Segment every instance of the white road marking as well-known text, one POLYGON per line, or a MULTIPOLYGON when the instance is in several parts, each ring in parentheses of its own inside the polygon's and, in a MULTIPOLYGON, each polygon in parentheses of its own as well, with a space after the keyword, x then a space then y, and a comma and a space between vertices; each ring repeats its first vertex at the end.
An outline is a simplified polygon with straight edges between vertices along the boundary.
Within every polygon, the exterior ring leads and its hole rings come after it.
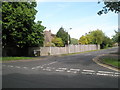
POLYGON ((66 68, 59 68, 54 71, 60 72, 62 72, 68 69, 66 68))
POLYGON ((8 65, 9 68, 11 65, 8 65))
POLYGON ((98 75, 110 76, 114 76, 112 74, 102 73, 95 73, 98 75))
POLYGON ((48 64, 45 64, 41 66, 46 66, 48 64))
POLYGON ((120 76, 120 73, 116 72, 118 73, 114 73, 114 76, 120 76))
POLYGON ((40 68, 42 66, 36 66, 36 68, 40 68))
POLYGON ((102 71, 98 71, 98 73, 106 73, 113 74, 114 72, 102 71))
POLYGON ((57 63, 57 61, 53 62, 52 62, 46 65, 50 65, 56 63, 57 63))
POLYGON ((119 75, 120 73, 116 72, 118 73, 114 73, 117 74, 119 75))
POLYGON ((80 69, 69 69, 71 70, 80 71, 80 69))
POLYGON ((76 73, 80 71, 80 69, 71 69, 66 71, 69 72, 76 73))
POLYGON ((27 69, 27 67, 22 67, 25 69, 27 69))
POLYGON ((59 68, 54 71, 62 72, 68 69, 66 68, 59 68))
POLYGON ((44 69, 42 70, 51 71, 51 69, 50 69, 44 69))
POLYGON ((31 68, 34 69, 36 68, 31 68))
MULTIPOLYGON (((81 73, 84 74, 91 74, 92 76, 92 74, 106 76, 113 76, 118 77, 120 74, 119 72, 115 72, 101 71, 87 70, 84 69, 84 71, 83 69, 81 73)), ((64 72, 64 71, 73 73, 77 73, 81 70, 80 69, 70 68, 72 69, 63 68, 59 68, 54 71, 60 72, 64 72)), ((41 68, 42 70, 51 71, 56 68, 52 67, 49 67, 43 68, 43 66, 48 65, 48 64, 43 64, 45 65, 33 67, 32 69, 36 69, 41 68)), ((13 67, 17 68, 21 68, 20 66, 4 65, 1 66, 13 67)), ((52 62, 51 64, 50 62, 49 65, 55 63, 57 62, 52 62)), ((27 67, 22 67, 25 69, 29 68, 27 67)))
POLYGON ((65 70, 61 70, 57 69, 55 71, 59 72, 63 72, 65 70))
POLYGON ((84 70, 82 71, 89 72, 96 72, 93 70, 84 70))
POLYGON ((57 68, 63 70, 67 70, 67 68, 57 68))
POLYGON ((53 67, 45 67, 48 69, 56 69, 53 67))
POLYGON ((96 73, 88 72, 80 72, 83 74, 94 74, 96 73))
POLYGON ((42 66, 39 68, 44 68, 42 66))
POLYGON ((15 66, 11 66, 9 67, 13 67, 15 66))
POLYGON ((21 68, 19 66, 15 66, 17 68, 21 68))
POLYGON ((95 71, 93 70, 84 70, 80 73, 85 74, 95 74, 95 71))

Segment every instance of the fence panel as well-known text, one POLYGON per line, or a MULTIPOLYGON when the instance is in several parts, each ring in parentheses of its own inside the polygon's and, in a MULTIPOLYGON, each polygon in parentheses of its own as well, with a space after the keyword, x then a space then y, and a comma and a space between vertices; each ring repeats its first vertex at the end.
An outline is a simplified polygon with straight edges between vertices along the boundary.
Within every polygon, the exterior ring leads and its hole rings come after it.
POLYGON ((30 56, 32 52, 33 53, 34 50, 38 51, 36 50, 40 51, 40 55, 42 56, 53 55, 65 54, 72 53, 82 52, 87 51, 100 49, 100 46, 98 45, 99 46, 95 45, 68 45, 70 46, 62 47, 35 47, 29 48, 29 54, 30 56))

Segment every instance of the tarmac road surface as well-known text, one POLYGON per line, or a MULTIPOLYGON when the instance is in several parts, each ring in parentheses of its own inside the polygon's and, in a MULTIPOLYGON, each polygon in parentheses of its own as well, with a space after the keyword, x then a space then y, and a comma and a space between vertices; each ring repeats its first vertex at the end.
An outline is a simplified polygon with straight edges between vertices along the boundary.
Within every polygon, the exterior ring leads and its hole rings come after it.
POLYGON ((73 55, 67 56, 48 56, 47 58, 38 60, 24 61, 10 62, 6 63, 2 63, 2 71, 3 69, 2 76, 2 87, 5 88, 118 88, 118 79, 120 72, 117 72, 98 65, 92 59, 97 56, 103 54, 107 54, 113 52, 117 52, 118 48, 117 47, 115 48, 104 50, 91 52, 73 55))

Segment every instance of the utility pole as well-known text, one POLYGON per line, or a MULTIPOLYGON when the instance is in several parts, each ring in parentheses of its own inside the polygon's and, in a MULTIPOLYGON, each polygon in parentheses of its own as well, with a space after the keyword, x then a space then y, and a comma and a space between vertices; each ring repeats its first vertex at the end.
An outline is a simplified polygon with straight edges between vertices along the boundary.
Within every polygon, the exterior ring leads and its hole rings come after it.
MULTIPOLYGON (((69 36, 69 32, 68 34, 68 46, 70 42, 70 41, 69 38, 70 40, 69 36)), ((69 30, 67 32, 72 29, 73 28, 69 28, 69 30)))
MULTIPOLYGON (((69 39, 69 32, 68 34, 68 53, 70 53, 69 46, 69 44, 70 40, 69 42, 70 37, 69 39)), ((72 29, 73 28, 69 28, 69 30, 67 32, 72 29)))

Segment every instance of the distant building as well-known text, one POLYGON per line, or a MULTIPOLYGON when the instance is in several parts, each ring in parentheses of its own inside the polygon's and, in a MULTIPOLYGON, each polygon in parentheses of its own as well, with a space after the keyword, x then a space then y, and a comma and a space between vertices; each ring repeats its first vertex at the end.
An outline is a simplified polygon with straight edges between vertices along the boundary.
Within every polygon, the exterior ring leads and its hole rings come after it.
POLYGON ((52 41, 52 40, 56 35, 51 33, 51 30, 47 31, 46 29, 44 32, 44 46, 50 46, 52 41))

